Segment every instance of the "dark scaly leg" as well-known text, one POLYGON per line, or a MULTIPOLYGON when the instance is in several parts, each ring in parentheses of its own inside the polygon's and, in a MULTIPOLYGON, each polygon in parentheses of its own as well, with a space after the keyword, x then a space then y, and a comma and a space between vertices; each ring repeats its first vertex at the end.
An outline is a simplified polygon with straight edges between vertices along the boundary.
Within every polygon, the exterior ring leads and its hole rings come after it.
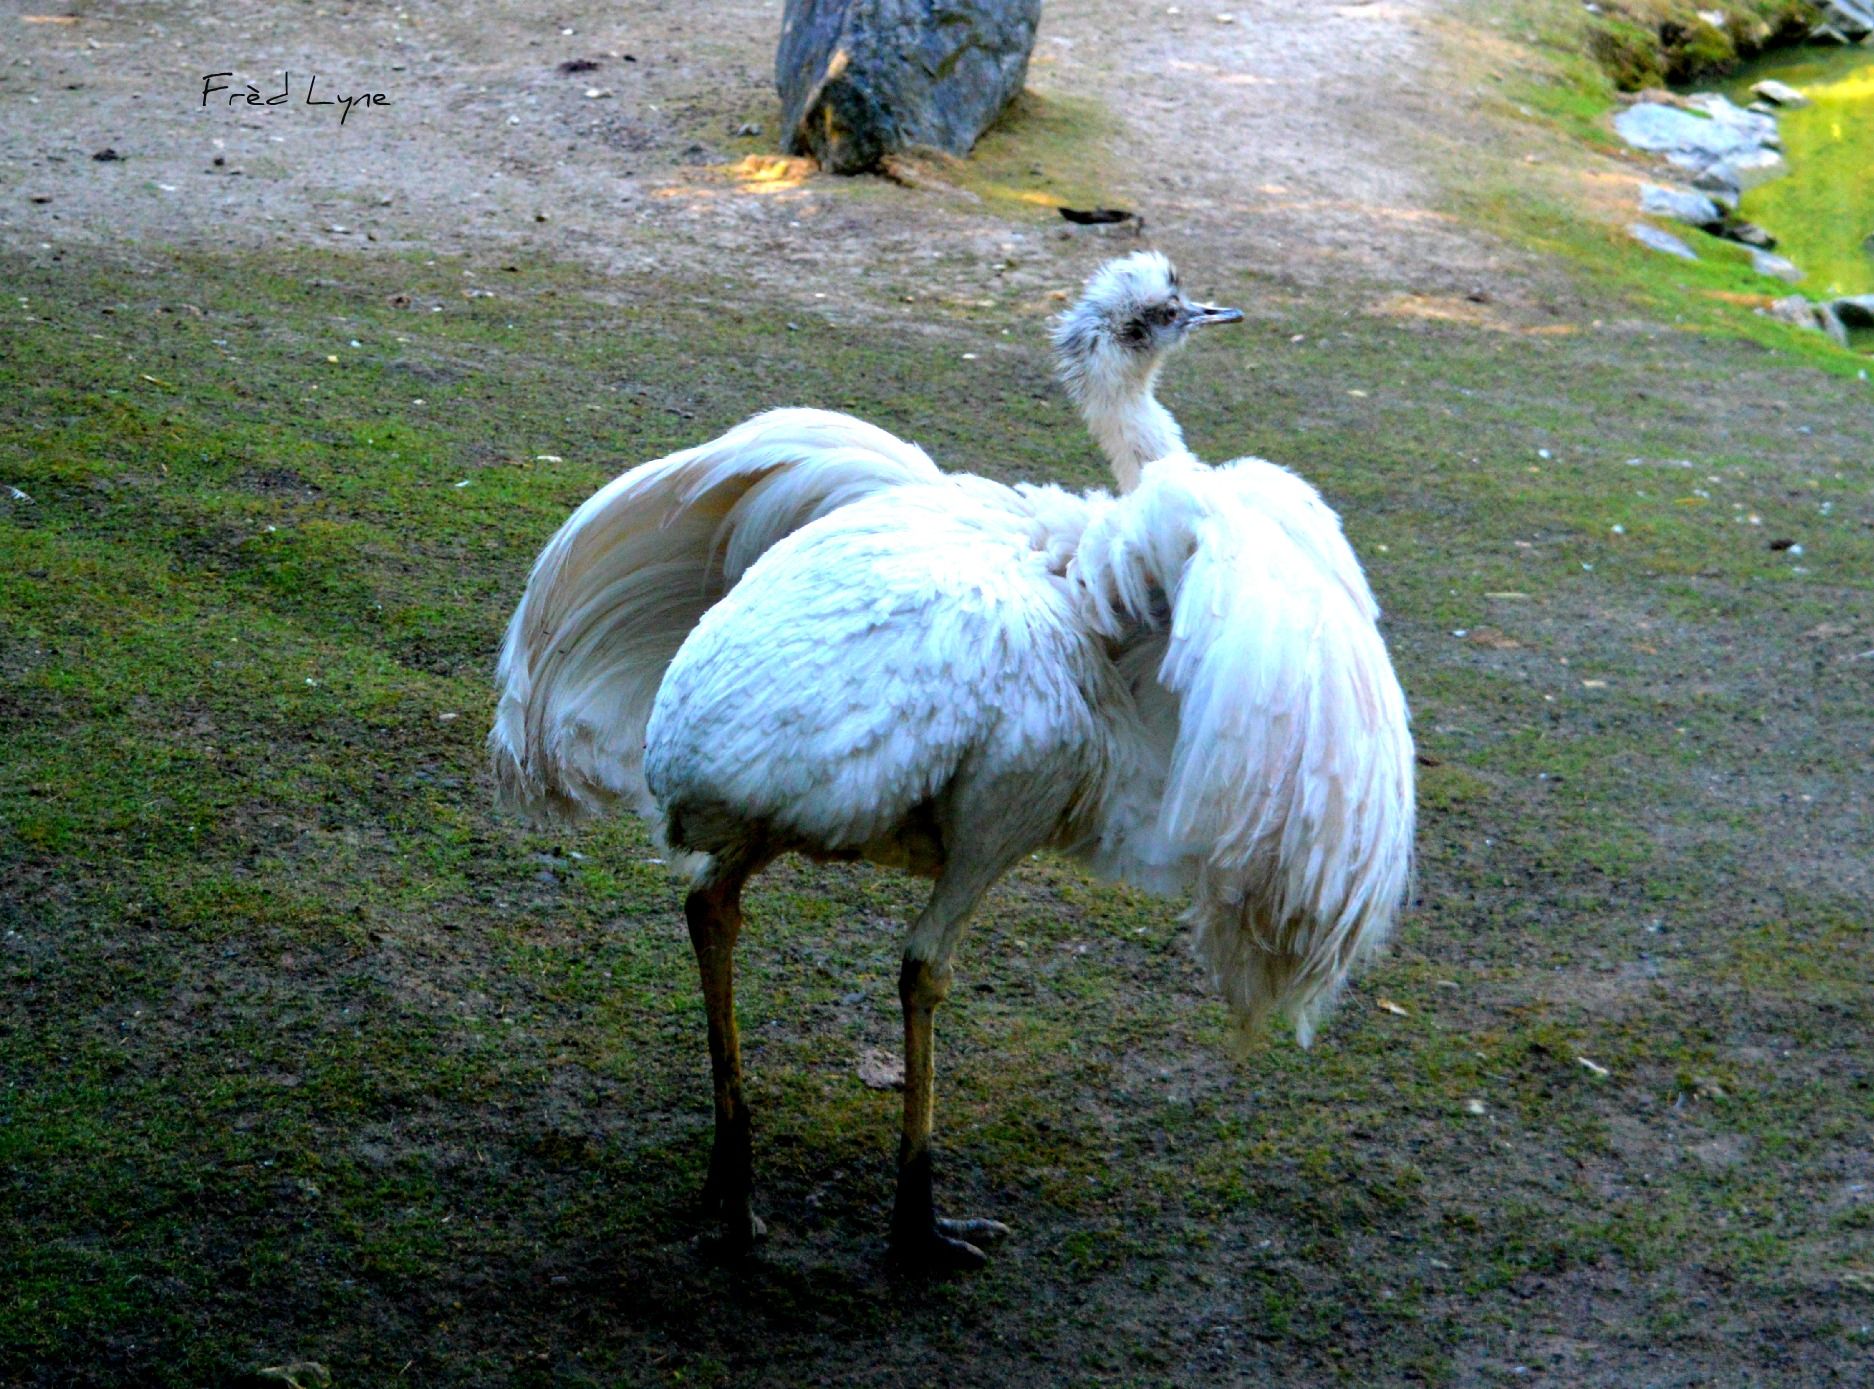
POLYGON ((749 1111, 743 1097, 739 1040, 733 1002, 733 951, 742 923, 740 888, 753 870, 743 861, 712 863, 707 878, 686 897, 685 914, 698 963, 707 1016, 714 1089, 714 1136, 704 1198, 709 1213, 720 1220, 720 1234, 708 1241, 726 1255, 744 1253, 766 1235, 765 1226, 752 1208, 752 1141, 749 1111))
POLYGON ((898 1181, 892 1228, 893 1255, 912 1267, 938 1272, 979 1267, 986 1258, 980 1246, 1008 1235, 1007 1226, 986 1219, 948 1220, 936 1217, 933 1198, 931 1141, 934 1079, 934 1013, 949 991, 953 973, 947 961, 963 924, 987 882, 980 886, 945 875, 908 942, 899 982, 905 1033, 905 1098, 898 1181))

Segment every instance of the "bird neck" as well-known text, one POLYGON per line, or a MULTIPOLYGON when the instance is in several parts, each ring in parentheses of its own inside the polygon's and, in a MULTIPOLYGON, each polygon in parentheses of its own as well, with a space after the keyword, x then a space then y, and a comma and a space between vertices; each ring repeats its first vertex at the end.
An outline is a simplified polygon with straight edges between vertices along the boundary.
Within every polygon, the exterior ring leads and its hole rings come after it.
POLYGON ((1130 492, 1137 483, 1144 464, 1185 450, 1183 435, 1173 415, 1155 399, 1153 388, 1157 372, 1155 367, 1135 379, 1118 382, 1107 389, 1087 389, 1080 406, 1088 428, 1108 458, 1120 492, 1130 492))

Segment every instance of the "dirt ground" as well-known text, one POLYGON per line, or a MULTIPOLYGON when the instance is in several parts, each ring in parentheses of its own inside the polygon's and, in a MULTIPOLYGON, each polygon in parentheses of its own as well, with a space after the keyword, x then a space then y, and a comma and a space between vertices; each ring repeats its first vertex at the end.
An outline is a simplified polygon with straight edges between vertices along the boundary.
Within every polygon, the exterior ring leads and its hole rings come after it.
MULTIPOLYGON (((71 25, 10 17, 0 97, 16 115, 0 136, 0 163, 15 194, 0 209, 0 234, 15 244, 238 247, 375 244, 385 249, 486 248, 496 255, 578 260, 615 277, 628 298, 631 274, 674 269, 741 278, 839 310, 873 303, 886 267, 930 292, 1034 293, 1073 282, 1087 256, 1068 254, 1075 237, 1040 217, 1032 228, 985 229, 969 191, 923 195, 875 183, 862 198, 797 168, 773 165, 778 109, 771 78, 777 3, 682 4, 232 4, 206 3, 77 4, 71 25), (204 77, 273 96, 291 72, 290 102, 277 108, 201 104, 204 77), (391 104, 311 109, 302 102, 313 77, 315 98, 381 92, 391 104), (580 59, 599 67, 563 75, 557 65, 580 59)), ((1084 1, 1046 6, 1029 82, 1039 98, 1096 99, 1107 119, 1064 155, 1146 218, 1152 240, 1193 263, 1246 267, 1276 283, 1322 288, 1353 281, 1419 292, 1472 288, 1499 267, 1505 255, 1439 212, 1414 163, 1414 131, 1462 117, 1417 77, 1427 2, 1207 4, 1150 8, 1084 1)), ((1107 238, 1081 235, 1101 255, 1115 248, 1107 238)))
MULTIPOLYGON (((0 629, 0 909, 0 1206, 1 1386, 196 1385, 303 1358, 354 1384, 1265 1384, 1850 1385, 1871 1352, 1874 955, 1867 929, 1874 405, 1853 365, 1786 339, 1673 320, 1746 297, 1727 279, 1643 301, 1452 210, 1465 142, 1517 161, 1558 147, 1478 99, 1497 50, 1449 78, 1450 12, 1425 0, 1049 1, 1022 110, 968 165, 910 160, 895 180, 833 181, 776 156, 770 58, 780 4, 22 3, 0 12, 0 485, 0 629), (890 875, 781 866, 760 880, 738 975, 769 1246, 746 1268, 713 1267, 691 1241, 709 1120, 702 1024, 672 885, 630 827, 526 835, 492 817, 480 772, 492 649, 534 552, 565 511, 609 473, 784 401, 845 406, 926 444, 943 463, 1086 486, 1098 467, 1047 373, 1042 324, 1094 263, 1138 241, 1062 227, 1058 201, 1136 208, 1195 290, 1225 284, 1251 322, 1183 358, 1166 389, 1199 450, 1267 453, 1322 484, 1371 570, 1423 749, 1421 885, 1401 937, 1308 1054, 1275 1040, 1236 1062, 1167 909, 1045 858, 1010 875, 974 925, 939 1035, 939 1200, 1018 1228, 980 1277, 926 1286, 894 1275, 880 1253, 897 1098, 858 1083, 854 1058, 896 1044, 896 949, 918 889, 890 875), (203 78, 276 92, 290 69, 292 105, 200 107, 203 78), (301 102, 311 76, 335 95, 384 94, 348 116, 301 102)), ((1581 197, 1627 208, 1633 170, 1596 155, 1581 197)))

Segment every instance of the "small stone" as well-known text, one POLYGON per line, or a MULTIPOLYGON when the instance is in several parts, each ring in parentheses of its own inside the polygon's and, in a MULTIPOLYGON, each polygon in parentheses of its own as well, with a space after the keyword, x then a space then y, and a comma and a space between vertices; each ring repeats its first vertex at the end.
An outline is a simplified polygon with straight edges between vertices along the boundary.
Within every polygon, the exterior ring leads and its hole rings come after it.
POLYGON ((1839 320, 1846 326, 1860 328, 1874 327, 1874 294, 1837 298, 1831 306, 1839 320))
POLYGON ((1764 310, 1770 317, 1799 328, 1815 329, 1816 325, 1813 302, 1800 295, 1791 295, 1775 301, 1764 310))
POLYGON ((1771 233, 1753 223, 1742 220, 1728 222, 1724 227, 1723 234, 1726 238, 1744 245, 1767 251, 1774 248, 1777 240, 1771 233))
POLYGON ((1670 218, 1702 229, 1715 228, 1724 222, 1723 212, 1712 198, 1703 193, 1643 183, 1640 187, 1640 208, 1645 215, 1670 218))
POLYGON ((904 1062, 901 1056, 880 1048, 868 1048, 860 1056, 857 1069, 860 1080, 868 1088, 879 1090, 901 1089, 905 1082, 904 1062))
POLYGON ((1792 260, 1763 249, 1752 249, 1752 262, 1754 270, 1759 274, 1779 279, 1792 284, 1799 282, 1805 274, 1792 260))
POLYGON ((1845 325, 1830 303, 1816 304, 1814 308, 1817 326, 1840 347, 1846 348, 1850 346, 1850 340, 1845 325))
POLYGON ((1839 346, 1848 347, 1849 341, 1845 325, 1830 304, 1818 304, 1800 295, 1791 295, 1773 302, 1765 312, 1773 318, 1799 328, 1823 332, 1839 346))
POLYGON ((1649 224, 1636 222, 1629 226, 1628 231, 1633 238, 1649 248, 1687 260, 1698 260, 1698 255, 1682 239, 1649 224))
POLYGON ((1773 79, 1766 79, 1753 84, 1750 89, 1753 95, 1782 107, 1801 107, 1811 105, 1810 99, 1799 90, 1783 82, 1773 79))
POLYGON ((1744 191, 1781 176, 1787 172, 1788 165, 1783 156, 1776 150, 1765 147, 1732 157, 1728 162, 1730 168, 1736 176, 1744 191))
POLYGON ((1717 161, 1696 172, 1692 180, 1693 187, 1709 193, 1716 199, 1729 199, 1728 206, 1735 208, 1738 196, 1742 190, 1742 182, 1733 168, 1725 161, 1717 161))

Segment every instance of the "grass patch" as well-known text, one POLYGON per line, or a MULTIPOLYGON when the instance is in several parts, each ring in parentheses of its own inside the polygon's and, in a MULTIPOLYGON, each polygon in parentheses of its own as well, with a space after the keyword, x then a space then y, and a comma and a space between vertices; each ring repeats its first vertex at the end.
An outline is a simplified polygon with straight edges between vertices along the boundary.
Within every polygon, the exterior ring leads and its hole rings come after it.
POLYGON ((1842 1283, 1865 1226, 1846 1180, 1868 1122, 1869 952, 1859 880, 1869 722, 1861 651, 1874 553, 1859 465, 1874 442, 1868 393, 1789 346, 1661 330, 1538 336, 1297 306, 1294 342, 1218 337, 1179 363, 1166 392, 1202 453, 1275 455, 1324 487, 1368 560, 1427 753, 1419 910, 1311 1054, 1271 1039, 1239 1066, 1168 907, 1043 859, 1013 874, 975 921, 941 1022, 940 1200, 1016 1223, 1016 1245, 978 1278, 931 1289, 898 1282, 880 1259, 897 1101, 857 1083, 859 1052, 896 1043, 896 954, 919 887, 885 874, 781 865, 752 891, 739 982, 770 1250, 748 1271, 712 1269, 688 1245, 708 1139, 707 1054, 676 894, 633 826, 532 835, 491 819, 479 779, 492 650, 535 549, 575 502, 623 466, 714 433, 767 399, 847 406, 957 461, 981 458, 978 420, 993 416, 1007 473, 1085 486, 1101 471, 1063 402, 1041 387, 1040 320, 1007 308, 937 321, 913 350, 891 322, 787 331, 800 312, 691 278, 618 334, 619 307, 573 270, 290 253, 235 264, 156 254, 140 267, 13 258, 0 328, 0 476, 34 499, 0 504, 0 905, 0 1195, 11 1217, 0 1237, 0 1381, 72 1385, 217 1383, 251 1366, 314 1358, 351 1383, 735 1383, 871 1370, 923 1374, 935 1353, 971 1355, 972 1374, 1200 1380, 1221 1346, 1244 1373, 1297 1382, 1465 1382, 1479 1353, 1515 1363, 1614 1299, 1627 1317, 1603 1350, 1604 1383, 1659 1354, 1729 1365, 1736 1325, 1797 1337, 1815 1363, 1859 1363, 1842 1283), (1074 1363, 1033 1338, 1042 1305, 1074 1363), (951 348, 965 343, 1008 368, 988 376, 951 348))

